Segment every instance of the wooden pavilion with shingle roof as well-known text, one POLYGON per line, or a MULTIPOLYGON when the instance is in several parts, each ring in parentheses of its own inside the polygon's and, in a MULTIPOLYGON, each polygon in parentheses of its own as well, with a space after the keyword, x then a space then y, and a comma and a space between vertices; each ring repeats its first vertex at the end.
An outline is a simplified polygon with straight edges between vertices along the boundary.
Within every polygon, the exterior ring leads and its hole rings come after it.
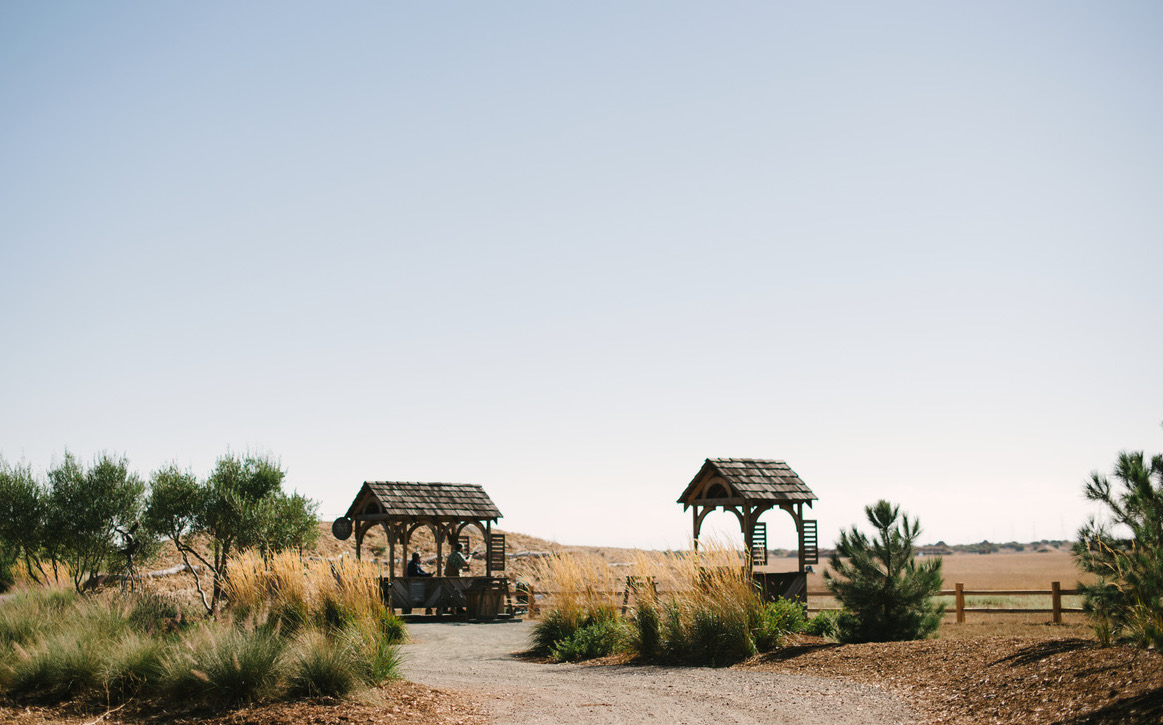
POLYGON ((806 565, 818 563, 818 550, 816 521, 804 519, 804 505, 811 507, 817 497, 784 461, 759 459, 721 458, 708 458, 699 472, 689 484, 677 502, 692 510, 694 543, 696 547, 703 521, 710 512, 720 509, 734 513, 739 520, 752 566, 767 564, 766 525, 759 521, 764 512, 777 508, 784 510, 793 518, 798 532, 799 550, 799 572, 806 590, 806 565))
POLYGON ((343 519, 337 520, 332 532, 342 540, 354 533, 356 538, 356 556, 360 559, 363 537, 376 525, 383 526, 389 545, 389 576, 395 578, 395 552, 397 544, 403 547, 401 561, 407 561, 410 537, 418 528, 427 527, 432 533, 437 547, 436 574, 441 577, 444 563, 443 548, 446 541, 453 546, 467 527, 476 527, 486 543, 486 577, 505 568, 504 535, 493 535, 490 527, 503 515, 480 485, 466 484, 369 481, 364 483, 343 519))

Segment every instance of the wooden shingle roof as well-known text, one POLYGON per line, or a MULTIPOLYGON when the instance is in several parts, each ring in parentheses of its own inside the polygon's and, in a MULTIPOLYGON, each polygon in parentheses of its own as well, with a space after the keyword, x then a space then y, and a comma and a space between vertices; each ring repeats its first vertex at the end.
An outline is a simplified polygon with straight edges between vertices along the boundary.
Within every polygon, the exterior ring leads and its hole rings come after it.
POLYGON ((378 513, 401 517, 423 517, 456 520, 495 520, 501 518, 502 514, 481 486, 472 484, 366 481, 348 511, 346 516, 353 517, 366 512, 370 498, 380 505, 378 513))
POLYGON ((759 459, 721 458, 708 458, 699 472, 690 483, 678 501, 685 506, 690 505, 697 499, 707 497, 707 492, 713 488, 716 478, 727 490, 727 497, 756 501, 780 503, 789 502, 810 502, 818 499, 814 493, 784 461, 759 459))

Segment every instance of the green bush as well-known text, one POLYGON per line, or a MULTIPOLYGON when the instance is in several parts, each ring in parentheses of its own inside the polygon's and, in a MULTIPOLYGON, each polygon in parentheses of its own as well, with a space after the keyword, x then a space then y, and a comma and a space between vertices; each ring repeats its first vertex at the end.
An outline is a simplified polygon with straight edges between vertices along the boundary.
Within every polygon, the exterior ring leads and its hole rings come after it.
POLYGON ((386 642, 390 644, 398 644, 407 641, 407 632, 404 620, 385 607, 380 613, 379 622, 379 627, 381 635, 386 642))
POLYGON ((760 652, 769 652, 781 647, 788 635, 803 632, 807 624, 805 606, 797 601, 780 598, 773 602, 767 602, 758 613, 758 619, 754 628, 754 638, 755 648, 760 652))
POLYGON ((355 624, 357 618, 355 612, 333 597, 326 597, 317 611, 317 622, 321 628, 333 632, 340 632, 355 624))
POLYGON ((805 634, 828 638, 835 638, 837 633, 837 627, 836 623, 837 615, 836 611, 821 611, 809 620, 803 630, 805 634))
POLYGON ((692 620, 690 647, 687 656, 688 662, 694 665, 725 666, 741 661, 755 654, 756 649, 750 630, 747 615, 743 613, 706 606, 700 606, 695 609, 692 620))
POLYGON ((550 659, 555 662, 578 661, 608 656, 622 650, 627 638, 625 629, 619 620, 607 619, 593 622, 578 629, 570 636, 557 642, 550 653, 550 659))
POLYGON ((343 629, 317 628, 305 621, 293 637, 272 614, 261 627, 248 620, 238 626, 230 620, 183 619, 180 607, 161 596, 140 596, 123 603, 78 597, 70 592, 64 596, 50 593, 20 594, 0 607, 0 696, 42 702, 98 698, 108 704, 136 696, 177 698, 233 704, 286 696, 342 695, 358 687, 377 684, 400 677, 399 641, 405 636, 401 621, 385 609, 378 617, 351 618, 343 629))
POLYGON ((631 647, 636 650, 641 657, 647 661, 654 661, 660 658, 663 650, 663 644, 661 628, 661 622, 656 604, 652 601, 641 603, 636 610, 634 618, 634 638, 631 643, 631 647))
POLYGON ((571 637, 577 629, 576 618, 566 614, 563 610, 554 608, 547 611, 541 619, 534 625, 531 637, 532 646, 531 651, 541 655, 548 655, 558 643, 571 637))
POLYGON ((552 608, 535 625, 531 636, 532 652, 542 655, 550 655, 560 642, 570 639, 580 628, 615 620, 618 614, 612 607, 600 605, 593 605, 582 608, 552 608))

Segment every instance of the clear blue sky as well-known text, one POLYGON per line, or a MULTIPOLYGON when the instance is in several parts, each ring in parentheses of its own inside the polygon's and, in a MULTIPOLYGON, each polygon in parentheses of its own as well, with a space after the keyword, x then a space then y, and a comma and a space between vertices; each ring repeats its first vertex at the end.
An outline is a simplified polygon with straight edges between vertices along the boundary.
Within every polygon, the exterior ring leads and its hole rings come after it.
MULTIPOLYGON (((1126 448, 1163 451, 1163 7, 1156 2, 838 3, 344 3, 4 2, 0 11, 0 455, 44 470, 68 448, 87 460, 102 450, 125 454, 143 476, 171 460, 205 475, 223 451, 266 450, 281 458, 291 486, 320 501, 325 518, 342 514, 364 479, 482 483, 504 513, 503 527, 568 543, 682 547, 691 522, 674 501, 708 456, 784 458, 815 491, 823 544, 882 496, 920 517, 927 542, 1070 537, 1092 510, 1081 498, 1082 481, 1126 448)), ((767 516, 772 545, 793 545, 795 529, 784 514, 767 516)))

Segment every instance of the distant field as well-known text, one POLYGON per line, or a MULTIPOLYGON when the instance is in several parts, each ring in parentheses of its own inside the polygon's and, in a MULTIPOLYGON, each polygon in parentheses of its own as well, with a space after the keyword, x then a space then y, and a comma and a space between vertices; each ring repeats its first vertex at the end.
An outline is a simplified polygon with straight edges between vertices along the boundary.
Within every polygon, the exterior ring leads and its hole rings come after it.
MULTIPOLYGON (((1070 553, 1064 551, 951 555, 943 556, 944 589, 952 590, 957 582, 963 583, 966 590, 1049 590, 1052 581, 1059 581, 1063 590, 1075 589, 1081 576, 1070 553)), ((965 623, 957 625, 953 613, 953 597, 943 597, 949 609, 939 633, 942 638, 960 639, 987 636, 1092 637, 1093 633, 1085 616, 1077 613, 1065 613, 1062 626, 1050 624, 1051 614, 967 613, 965 623)), ((973 608, 1050 608, 1050 596, 1014 596, 968 595, 965 604, 973 608)), ((825 591, 822 574, 826 567, 822 563, 809 578, 809 592, 825 591)), ((808 601, 812 608, 829 608, 839 606, 831 597, 811 596, 808 601)), ((1080 597, 1071 596, 1062 598, 1064 607, 1080 607, 1080 597)))
MULTIPOLYGON (((1080 574, 1070 553, 1063 551, 980 554, 955 554, 942 557, 942 567, 947 589, 952 589, 955 582, 963 583, 966 589, 1049 589, 1051 581, 1059 581, 1064 589, 1073 589, 1079 580, 1080 574)), ((809 577, 808 591, 823 591, 824 587, 822 573, 827 566, 822 562, 809 577)), ((789 560, 793 569, 795 560, 789 560)))

